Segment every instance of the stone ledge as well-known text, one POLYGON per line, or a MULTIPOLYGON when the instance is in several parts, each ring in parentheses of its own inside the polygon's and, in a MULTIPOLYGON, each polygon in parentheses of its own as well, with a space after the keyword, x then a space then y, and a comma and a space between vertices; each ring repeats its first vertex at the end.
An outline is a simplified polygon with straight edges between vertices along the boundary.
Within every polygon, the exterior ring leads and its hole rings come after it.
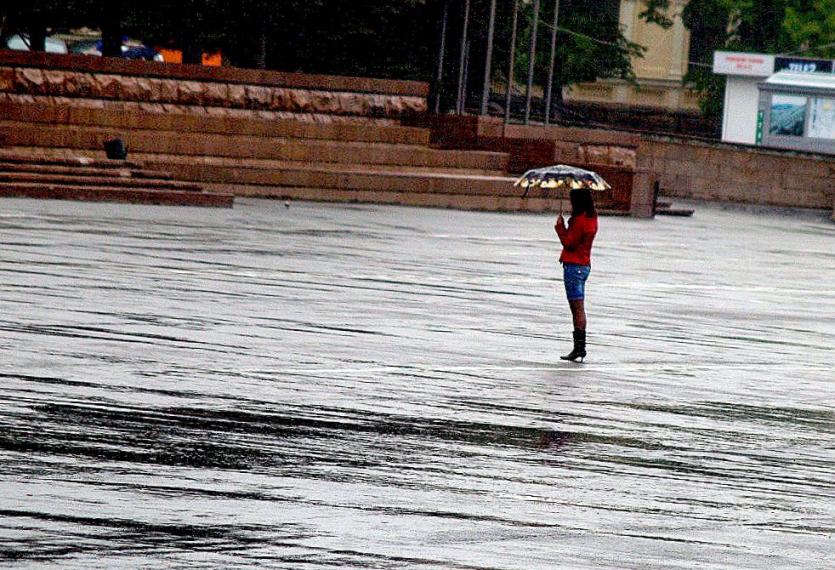
POLYGON ((59 107, 70 109, 76 108, 134 113, 138 112, 161 115, 208 117, 241 120, 260 120, 264 121, 287 120, 310 123, 366 125, 377 126, 400 126, 398 119, 355 116, 345 116, 317 113, 300 113, 256 110, 203 106, 124 101, 115 100, 7 93, 0 91, 0 105, 39 105, 59 107))
POLYGON ((30 184, 10 184, 0 183, 0 198, 25 198, 127 203, 132 204, 229 208, 233 207, 234 196, 228 194, 181 191, 100 188, 84 186, 57 186, 30 184))
POLYGON ((427 100, 423 97, 344 91, 189 81, 63 70, 20 67, 0 69, 0 88, 5 88, 8 94, 125 101, 156 104, 239 109, 254 111, 287 112, 297 114, 319 114, 345 116, 404 118, 425 113, 427 100))
POLYGON ((237 68, 165 63, 81 55, 72 55, 0 50, 0 66, 35 68, 154 78, 160 78, 186 81, 215 82, 264 86, 407 96, 427 98, 430 86, 424 82, 280 72, 237 68))
POLYGON ((256 116, 234 117, 202 113, 149 112, 135 105, 101 106, 90 106, 46 101, 28 102, 7 100, 0 93, 0 120, 59 126, 76 125, 80 128, 89 127, 111 128, 119 131, 130 130, 174 131, 182 133, 245 135, 295 138, 306 138, 416 145, 427 145, 429 141, 429 131, 401 126, 396 123, 363 118, 359 120, 350 119, 322 121, 316 120, 301 120, 276 116, 269 120, 256 116))

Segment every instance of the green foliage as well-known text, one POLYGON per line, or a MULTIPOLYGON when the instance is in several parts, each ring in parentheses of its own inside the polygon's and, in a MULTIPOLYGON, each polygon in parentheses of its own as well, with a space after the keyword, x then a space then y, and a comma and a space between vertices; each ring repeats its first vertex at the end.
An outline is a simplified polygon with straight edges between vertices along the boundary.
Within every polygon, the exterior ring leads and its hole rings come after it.
MULTIPOLYGON (((620 2, 616 0, 561 0, 558 28, 554 88, 555 103, 559 104, 561 93, 560 87, 605 78, 616 78, 634 82, 633 59, 642 56, 646 48, 626 39, 619 23, 620 2)), ((537 84, 541 85, 547 77, 550 57, 554 1, 543 0, 540 16, 535 74, 537 84)), ((523 5, 520 14, 519 29, 514 72, 515 82, 524 84, 528 75, 529 53, 533 15, 533 5, 523 5)), ((669 4, 668 0, 648 0, 643 3, 642 18, 664 26, 671 24, 665 14, 669 4)), ((507 61, 510 53, 503 47, 509 43, 509 36, 500 34, 497 38, 497 61, 507 61)), ((500 16, 498 27, 508 34, 511 28, 510 11, 500 16)), ((496 78, 505 78, 507 65, 500 65, 495 72, 496 78)))
POLYGON ((271 61, 272 66, 284 69, 314 72, 429 80, 432 76, 437 20, 434 7, 419 1, 401 0, 354 0, 350 2, 335 0, 303 1, 278 13, 270 38, 274 57, 271 61))
POLYGON ((802 50, 804 54, 812 57, 835 58, 835 14, 835 0, 816 0, 809 2, 796 2, 786 8, 785 17, 782 24, 782 32, 788 43, 796 50, 802 50))
POLYGON ((593 6, 603 4, 592 0, 572 0, 571 8, 561 20, 560 28, 567 30, 558 34, 558 43, 559 85, 566 85, 595 80, 599 78, 619 78, 634 81, 634 72, 631 66, 631 58, 640 56, 646 51, 644 47, 626 40, 619 27, 619 21, 616 3, 611 3, 610 9, 595 13, 593 6))
POLYGON ((638 16, 649 22, 657 24, 665 28, 671 27, 674 23, 667 13, 670 5, 669 0, 644 0, 643 9, 638 16))
POLYGON ((691 0, 685 8, 682 15, 684 25, 691 31, 691 63, 685 81, 693 84, 700 93, 699 101, 702 113, 707 116, 716 117, 721 114, 725 81, 724 77, 715 75, 712 71, 713 52, 718 49, 739 49, 731 47, 730 23, 734 0, 691 0))

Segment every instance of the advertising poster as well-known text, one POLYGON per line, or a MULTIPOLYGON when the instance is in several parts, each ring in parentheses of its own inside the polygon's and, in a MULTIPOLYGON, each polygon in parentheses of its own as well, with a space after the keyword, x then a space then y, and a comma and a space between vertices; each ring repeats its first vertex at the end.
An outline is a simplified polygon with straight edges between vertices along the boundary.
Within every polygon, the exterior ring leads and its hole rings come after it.
POLYGON ((797 136, 803 136, 806 111, 807 98, 803 96, 787 95, 779 95, 775 94, 772 98, 771 107, 769 135, 797 136))
POLYGON ((825 98, 813 98, 810 108, 810 118, 809 137, 835 140, 835 99, 825 98))

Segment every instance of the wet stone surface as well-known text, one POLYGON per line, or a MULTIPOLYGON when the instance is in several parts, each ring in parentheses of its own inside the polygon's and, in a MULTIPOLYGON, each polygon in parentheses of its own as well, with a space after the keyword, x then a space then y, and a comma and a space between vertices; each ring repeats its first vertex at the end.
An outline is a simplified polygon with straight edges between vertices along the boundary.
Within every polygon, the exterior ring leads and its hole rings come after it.
POLYGON ((696 217, 643 221, 603 217, 588 292, 590 358, 583 366, 560 362, 571 334, 550 216, 508 215, 402 208, 240 201, 233 211, 1 200, 0 213, 0 566, 83 568, 502 568, 824 568, 831 562, 835 521, 835 287, 835 227, 823 213, 750 211, 697 204, 696 217))

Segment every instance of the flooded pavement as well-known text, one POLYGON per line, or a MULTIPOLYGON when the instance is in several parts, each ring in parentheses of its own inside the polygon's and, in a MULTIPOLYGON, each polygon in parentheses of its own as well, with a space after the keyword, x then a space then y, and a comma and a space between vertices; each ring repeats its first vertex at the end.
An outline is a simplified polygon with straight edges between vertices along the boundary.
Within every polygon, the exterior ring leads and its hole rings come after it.
POLYGON ((551 568, 829 568, 835 547, 835 226, 824 212, 751 211, 698 204, 694 218, 602 219, 588 291, 589 359, 582 366, 558 360, 570 347, 570 316, 563 295, 552 216, 492 214, 406 208, 241 201, 230 211, 2 199, 0 213, 0 565, 18 568, 363 568, 526 569, 551 568))

